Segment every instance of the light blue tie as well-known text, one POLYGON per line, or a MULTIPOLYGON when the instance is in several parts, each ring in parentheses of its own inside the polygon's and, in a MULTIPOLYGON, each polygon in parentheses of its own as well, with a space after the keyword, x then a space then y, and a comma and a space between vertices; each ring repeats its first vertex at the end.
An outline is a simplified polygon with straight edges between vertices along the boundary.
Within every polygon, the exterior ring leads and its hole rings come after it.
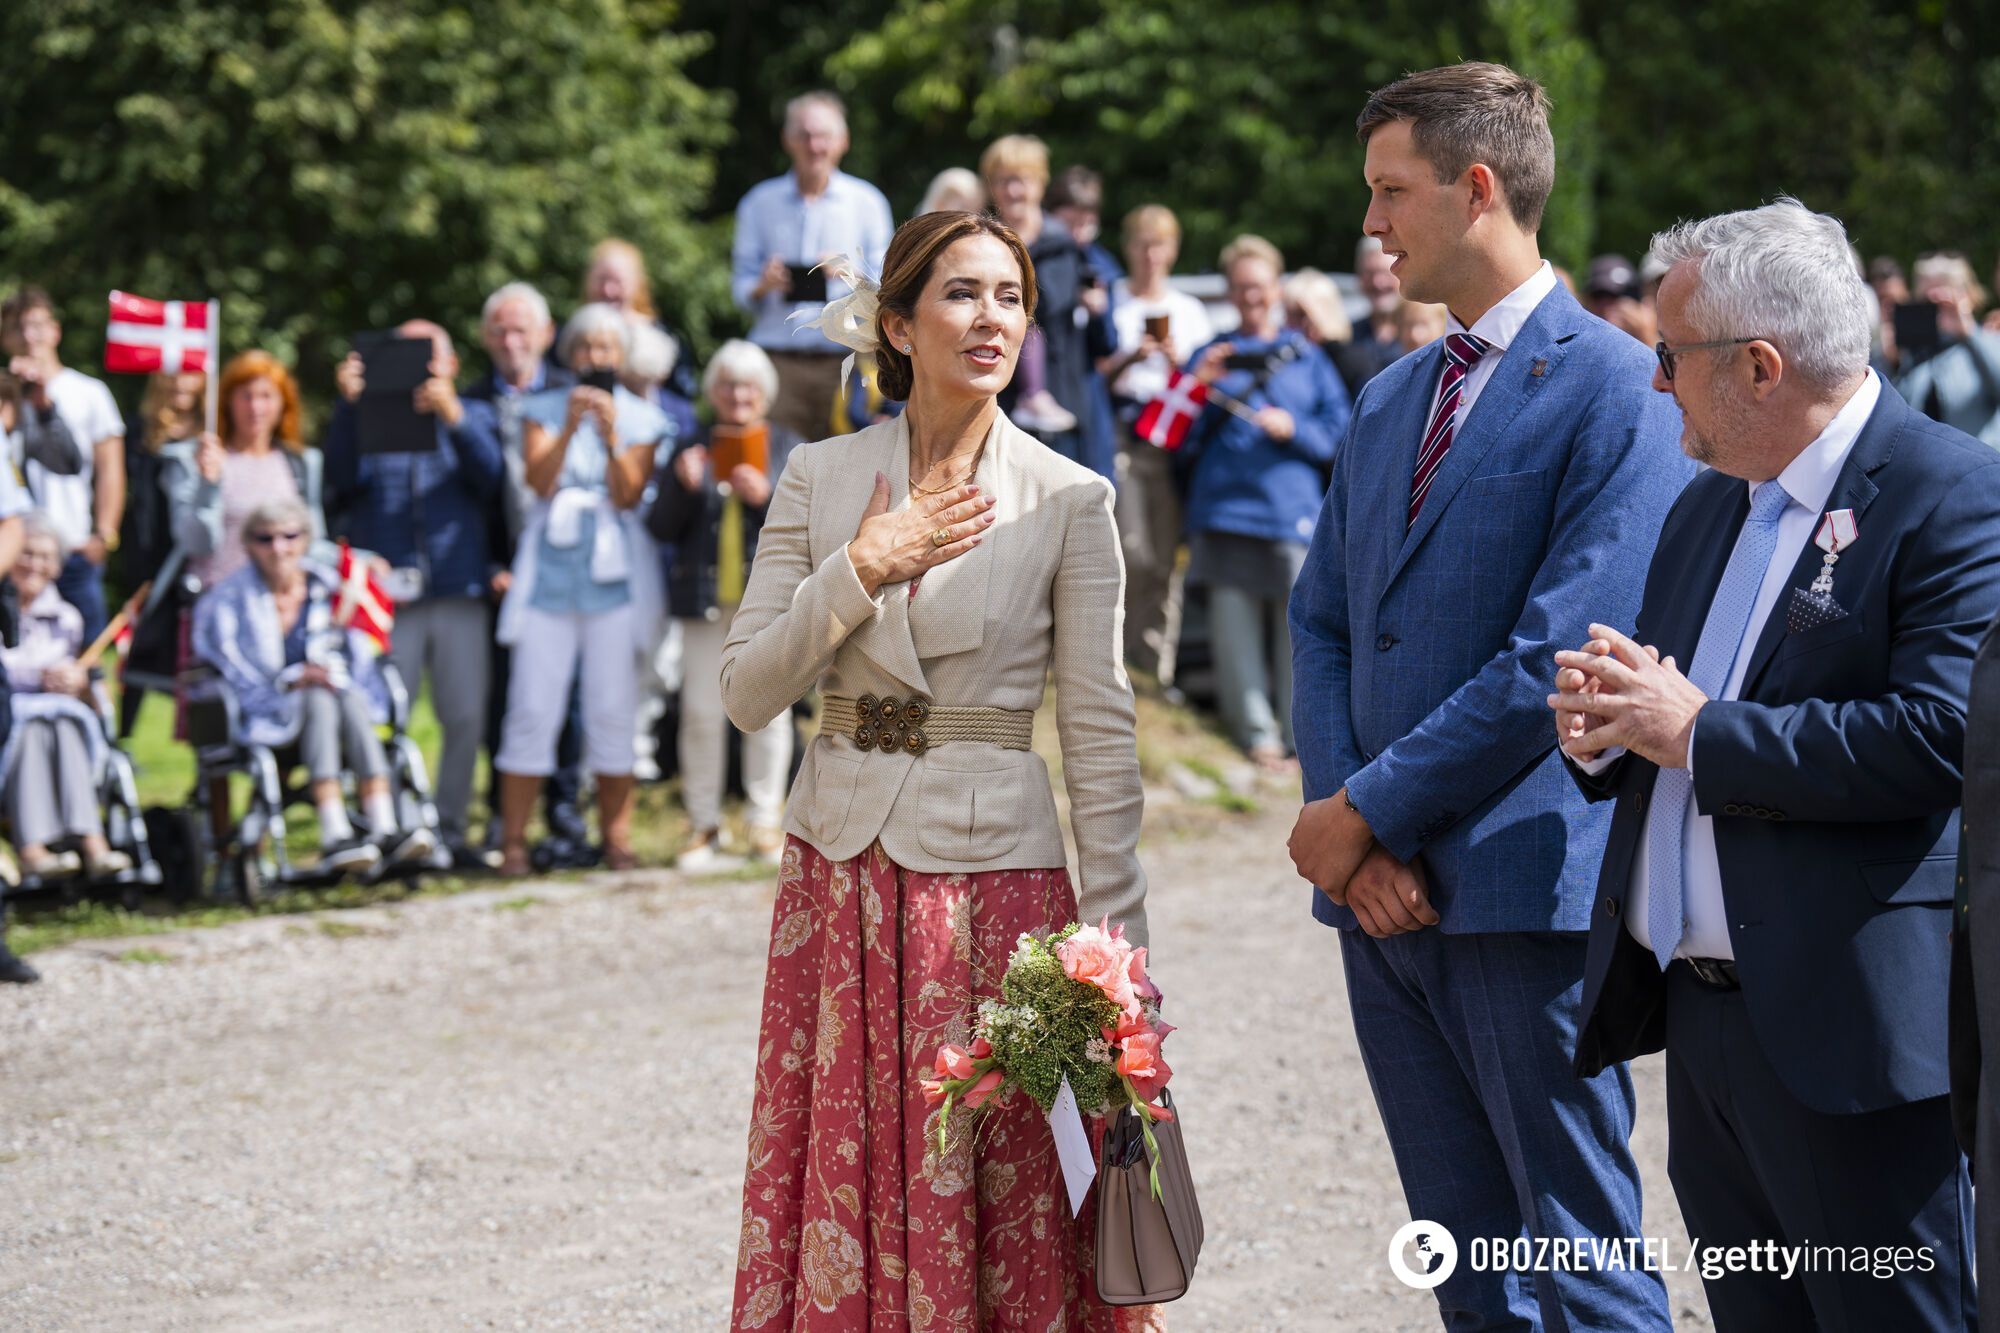
MULTIPOLYGON (((1708 699, 1720 698, 1746 634, 1751 613, 1777 543, 1779 520, 1791 500, 1777 480, 1761 483, 1753 493, 1750 512, 1709 608, 1687 677, 1708 699)), ((1679 944, 1685 929, 1684 842, 1686 814, 1692 791, 1690 768, 1662 768, 1654 789, 1654 803, 1648 841, 1649 898, 1647 919, 1652 951, 1664 971, 1679 944)))

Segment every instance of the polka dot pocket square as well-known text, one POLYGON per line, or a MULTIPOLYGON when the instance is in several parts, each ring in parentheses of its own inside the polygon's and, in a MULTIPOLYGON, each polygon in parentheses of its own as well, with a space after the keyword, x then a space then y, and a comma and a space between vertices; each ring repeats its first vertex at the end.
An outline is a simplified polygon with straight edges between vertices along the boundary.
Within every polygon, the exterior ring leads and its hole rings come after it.
POLYGON ((1787 631, 1798 635, 1848 616, 1847 610, 1838 603, 1830 593, 1808 588, 1793 588, 1791 592, 1787 615, 1787 631))

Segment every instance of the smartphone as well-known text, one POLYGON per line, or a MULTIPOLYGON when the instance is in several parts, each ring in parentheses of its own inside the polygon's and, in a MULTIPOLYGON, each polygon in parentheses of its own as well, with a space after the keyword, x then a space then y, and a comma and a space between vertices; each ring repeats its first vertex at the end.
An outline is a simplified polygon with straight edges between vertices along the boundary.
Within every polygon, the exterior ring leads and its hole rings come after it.
POLYGON ((1080 287, 1087 290, 1096 289, 1102 286, 1102 279, 1099 273, 1089 267, 1085 267, 1080 277, 1079 282, 1080 287))
POLYGON ((1899 303, 1893 310, 1892 325, 1897 349, 1903 356, 1916 360, 1923 360, 1936 353, 1941 345, 1937 305, 1928 301, 1899 303))
POLYGON ((1158 341, 1164 342, 1170 337, 1170 316, 1166 314, 1148 315, 1145 321, 1145 328, 1147 335, 1158 341))
POLYGON ((580 375, 578 381, 580 385, 608 392, 614 391, 618 383, 616 371, 608 370, 595 370, 580 375))
POLYGON ((797 302, 824 303, 828 300, 827 274, 814 266, 787 263, 790 287, 790 299, 797 302))
POLYGON ((1226 371, 1247 371, 1260 372, 1268 367, 1271 355, 1267 352, 1232 352, 1225 358, 1224 367, 1226 371))

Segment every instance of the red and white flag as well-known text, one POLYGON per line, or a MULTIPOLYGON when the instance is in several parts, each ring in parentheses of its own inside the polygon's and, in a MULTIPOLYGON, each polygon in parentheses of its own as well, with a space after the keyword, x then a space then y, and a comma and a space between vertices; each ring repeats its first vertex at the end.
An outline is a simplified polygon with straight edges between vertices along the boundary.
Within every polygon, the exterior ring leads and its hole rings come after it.
POLYGON ((1180 448, 1190 427, 1200 416, 1208 400, 1209 388, 1193 375, 1176 370, 1169 372, 1168 384, 1164 393, 1147 404, 1135 423, 1134 429, 1140 438, 1160 448, 1174 450, 1180 448))
POLYGON ((105 369, 113 373, 153 373, 212 372, 219 358, 219 304, 212 301, 158 301, 113 290, 109 297, 109 318, 106 336, 105 369))
POLYGON ((350 546, 342 542, 338 566, 341 588, 333 611, 336 624, 358 630, 375 645, 380 655, 388 653, 395 617, 395 603, 381 584, 376 571, 367 560, 358 558, 350 546))

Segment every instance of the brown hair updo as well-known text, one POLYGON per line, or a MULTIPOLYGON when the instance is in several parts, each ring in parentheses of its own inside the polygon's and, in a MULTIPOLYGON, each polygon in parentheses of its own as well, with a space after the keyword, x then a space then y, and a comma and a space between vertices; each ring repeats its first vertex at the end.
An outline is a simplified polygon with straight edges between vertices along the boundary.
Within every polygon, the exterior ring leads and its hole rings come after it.
POLYGON ((910 359, 889 340, 880 320, 883 313, 892 311, 906 319, 913 319, 917 303, 940 255, 958 240, 987 234, 1001 241, 1013 252, 1021 268, 1023 306, 1032 322, 1037 298, 1034 266, 1023 243, 1014 231, 987 214, 959 211, 941 211, 910 218, 895 231, 885 257, 876 323, 879 391, 888 399, 906 400, 912 390, 913 372, 910 359))

